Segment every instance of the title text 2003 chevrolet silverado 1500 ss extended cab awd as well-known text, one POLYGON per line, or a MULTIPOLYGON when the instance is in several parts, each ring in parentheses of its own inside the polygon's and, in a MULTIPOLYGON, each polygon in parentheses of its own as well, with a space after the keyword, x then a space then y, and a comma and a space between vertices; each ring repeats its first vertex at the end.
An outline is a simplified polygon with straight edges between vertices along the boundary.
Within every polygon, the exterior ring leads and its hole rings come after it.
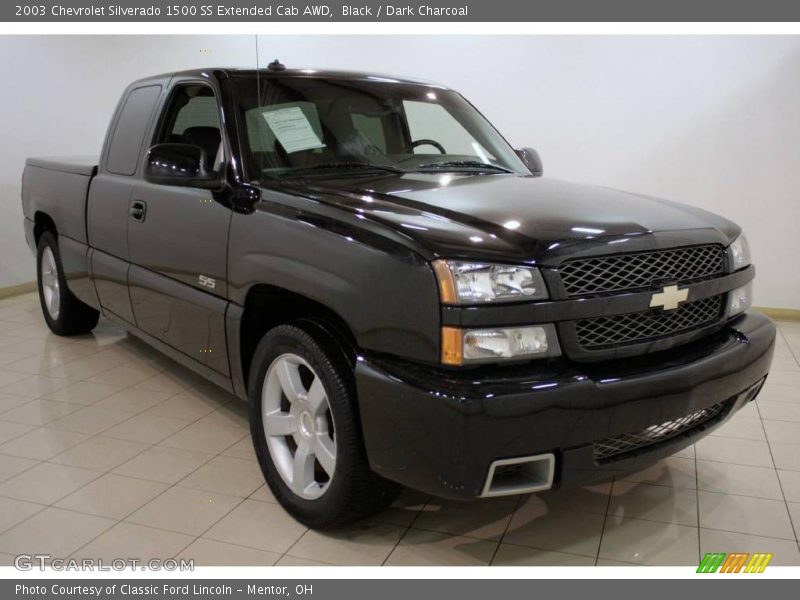
POLYGON ((722 217, 678 203, 543 178, 538 155, 531 149, 514 150, 460 94, 437 85, 369 74, 291 70, 276 64, 261 70, 209 69, 158 76, 135 82, 126 90, 110 124, 99 161, 28 159, 22 191, 27 242, 36 250, 42 308, 51 330, 62 335, 89 333, 101 314, 249 403, 254 446, 266 479, 279 502, 296 518, 313 527, 332 527, 369 514, 388 504, 401 484, 442 497, 462 499, 539 491, 598 480, 646 466, 695 442, 755 397, 768 374, 776 330, 767 318, 749 311, 754 270, 740 227, 722 217))

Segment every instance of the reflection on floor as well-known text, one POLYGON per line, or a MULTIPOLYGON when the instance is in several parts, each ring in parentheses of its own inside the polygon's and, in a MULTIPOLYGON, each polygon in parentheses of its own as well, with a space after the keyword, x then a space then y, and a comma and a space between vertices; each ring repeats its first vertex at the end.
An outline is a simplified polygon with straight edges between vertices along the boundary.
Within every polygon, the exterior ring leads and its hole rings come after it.
POLYGON ((800 521, 800 323, 781 323, 773 372, 761 396, 708 439, 640 474, 601 486, 532 496, 461 504, 439 501, 408 491, 386 513, 333 534, 306 530, 285 514, 266 489, 251 447, 244 405, 103 320, 93 335, 70 340, 51 335, 43 323, 35 295, 0 300, 0 559, 7 565, 19 553, 48 553, 55 557, 193 558, 198 565, 344 564, 361 565, 613 565, 617 564, 696 565, 705 551, 761 551, 774 553, 773 564, 800 565, 797 537, 800 521))

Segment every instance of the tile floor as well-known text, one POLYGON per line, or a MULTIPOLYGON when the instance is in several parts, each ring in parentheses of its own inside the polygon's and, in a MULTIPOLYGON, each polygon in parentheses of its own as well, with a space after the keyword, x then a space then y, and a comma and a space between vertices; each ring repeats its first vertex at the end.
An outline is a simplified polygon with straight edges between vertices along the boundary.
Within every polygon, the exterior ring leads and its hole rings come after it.
POLYGON ((627 479, 590 488, 466 504, 443 502, 407 491, 394 506, 372 520, 335 533, 317 533, 298 524, 283 512, 265 487, 251 447, 244 405, 103 320, 91 337, 60 339, 46 329, 33 294, 0 301, 0 564, 9 564, 17 553, 48 553, 60 557, 194 558, 197 565, 303 565, 307 564, 392 565, 695 565, 706 551, 767 551, 775 554, 774 564, 800 565, 800 323, 781 323, 773 373, 759 399, 736 415, 726 426, 693 447, 627 479))

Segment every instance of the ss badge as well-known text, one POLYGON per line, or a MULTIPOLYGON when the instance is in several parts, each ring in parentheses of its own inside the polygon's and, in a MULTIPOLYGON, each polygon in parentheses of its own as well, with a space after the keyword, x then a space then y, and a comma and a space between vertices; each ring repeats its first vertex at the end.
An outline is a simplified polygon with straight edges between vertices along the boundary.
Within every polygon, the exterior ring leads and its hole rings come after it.
POLYGON ((204 275, 199 275, 198 282, 199 286, 205 287, 209 289, 215 289, 216 285, 216 280, 212 278, 208 277, 204 275))

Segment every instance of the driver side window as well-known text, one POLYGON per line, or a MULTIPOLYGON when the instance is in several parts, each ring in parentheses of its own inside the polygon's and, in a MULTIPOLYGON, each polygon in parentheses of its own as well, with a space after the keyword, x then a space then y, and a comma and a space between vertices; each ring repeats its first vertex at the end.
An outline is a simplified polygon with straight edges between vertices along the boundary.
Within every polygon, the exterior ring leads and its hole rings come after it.
POLYGON ((165 113, 165 117, 156 143, 180 143, 198 146, 204 150, 206 158, 206 168, 208 172, 219 171, 224 160, 224 156, 217 100, 211 88, 201 84, 188 84, 177 87, 173 94, 165 113))

